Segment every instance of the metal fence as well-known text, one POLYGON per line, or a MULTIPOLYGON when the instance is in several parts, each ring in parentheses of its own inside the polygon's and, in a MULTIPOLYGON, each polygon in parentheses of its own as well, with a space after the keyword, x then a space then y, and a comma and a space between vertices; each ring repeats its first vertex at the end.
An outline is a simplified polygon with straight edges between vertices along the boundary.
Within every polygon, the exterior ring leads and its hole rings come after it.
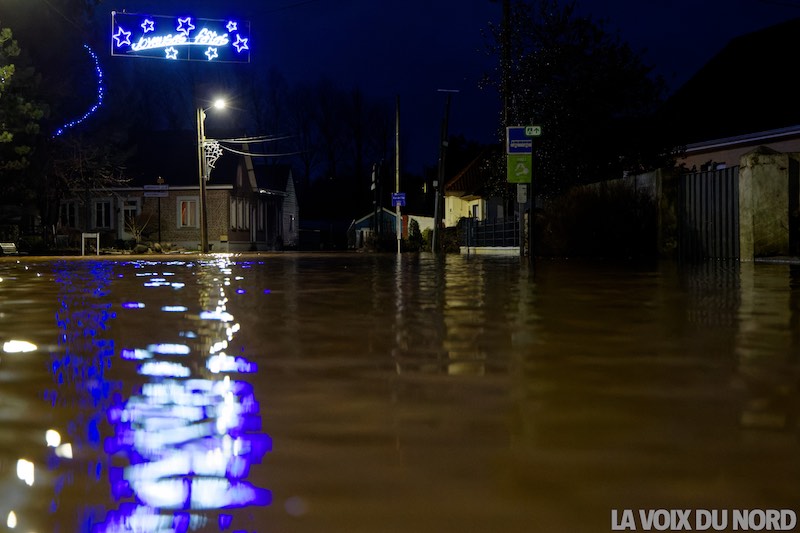
POLYGON ((492 222, 469 218, 464 220, 465 226, 462 245, 473 247, 510 247, 519 246, 520 239, 519 224, 519 219, 505 219, 492 222))
POLYGON ((680 176, 678 206, 678 246, 679 256, 683 259, 697 260, 708 259, 738 259, 740 255, 739 234, 739 195, 738 186, 739 166, 724 169, 687 174, 680 176))

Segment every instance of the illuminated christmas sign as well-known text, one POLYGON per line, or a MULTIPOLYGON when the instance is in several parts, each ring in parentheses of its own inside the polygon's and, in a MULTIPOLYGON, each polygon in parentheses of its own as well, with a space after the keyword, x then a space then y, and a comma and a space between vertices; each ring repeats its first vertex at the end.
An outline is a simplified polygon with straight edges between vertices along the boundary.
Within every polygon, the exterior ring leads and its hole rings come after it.
POLYGON ((250 62, 250 45, 249 22, 230 19, 215 20, 190 17, 174 17, 112 12, 112 22, 111 45, 112 55, 212 62, 250 62))

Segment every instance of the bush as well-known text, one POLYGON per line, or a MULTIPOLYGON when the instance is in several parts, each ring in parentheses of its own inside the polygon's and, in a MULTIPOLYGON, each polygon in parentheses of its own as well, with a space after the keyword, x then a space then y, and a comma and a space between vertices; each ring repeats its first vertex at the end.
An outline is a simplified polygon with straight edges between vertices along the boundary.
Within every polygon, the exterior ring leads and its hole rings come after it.
POLYGON ((580 187, 548 202, 545 209, 536 213, 534 247, 536 255, 556 257, 578 256, 591 257, 653 257, 657 255, 657 213, 655 203, 650 197, 622 184, 602 184, 595 187, 580 187))
POLYGON ((407 251, 414 252, 421 251, 424 247, 424 239, 419 227, 418 221, 412 218, 409 223, 408 230, 408 238, 405 243, 407 251))
POLYGON ((422 231, 423 245, 423 251, 431 251, 431 247, 433 235, 433 228, 427 228, 422 231))

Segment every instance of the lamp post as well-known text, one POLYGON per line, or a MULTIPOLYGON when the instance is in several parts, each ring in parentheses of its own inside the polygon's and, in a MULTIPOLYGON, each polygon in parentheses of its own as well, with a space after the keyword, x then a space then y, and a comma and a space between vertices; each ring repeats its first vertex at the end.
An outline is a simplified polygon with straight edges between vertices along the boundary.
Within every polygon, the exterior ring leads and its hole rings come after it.
MULTIPOLYGON (((160 246, 162 241, 161 226, 161 196, 159 195, 158 200, 158 240, 160 246)), ((160 186, 164 184, 164 179, 159 175, 157 179, 157 184, 160 186)), ((159 190, 159 194, 162 193, 159 190)))
MULTIPOLYGON (((198 106, 196 115, 197 127, 198 160, 199 180, 200 193, 199 220, 201 241, 200 245, 202 253, 209 253, 209 248, 208 239, 206 183, 209 178, 208 165, 205 154, 205 147, 206 141, 204 127, 204 123, 206 116, 205 111, 211 108, 204 109, 198 106)), ((212 107, 220 109, 225 108, 225 100, 219 99, 214 102, 212 107)))
POLYGON ((440 252, 442 238, 441 234, 442 230, 440 223, 443 219, 442 213, 444 210, 444 195, 445 161, 448 144, 448 123, 450 111, 451 94, 460 92, 457 90, 441 89, 437 91, 447 93, 446 98, 444 115, 441 130, 440 153, 439 157, 437 179, 434 183, 435 194, 434 213, 434 223, 432 239, 432 252, 436 254, 440 252))

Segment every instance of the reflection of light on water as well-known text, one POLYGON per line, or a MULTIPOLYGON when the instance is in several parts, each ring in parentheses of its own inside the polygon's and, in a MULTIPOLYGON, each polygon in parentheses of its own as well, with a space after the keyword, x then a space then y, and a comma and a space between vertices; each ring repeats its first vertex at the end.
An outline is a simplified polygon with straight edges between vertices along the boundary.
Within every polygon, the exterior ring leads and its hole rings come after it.
POLYGON ((14 340, 4 342, 3 347, 3 351, 7 353, 24 353, 34 351, 38 348, 35 344, 26 341, 14 340))
POLYGON ((200 318, 204 320, 218 320, 224 322, 228 322, 233 320, 233 316, 226 312, 218 310, 213 311, 205 311, 200 314, 200 318))
POLYGON ((152 358, 152 353, 147 350, 138 348, 134 349, 123 349, 120 354, 122 359, 131 360, 139 360, 148 359, 152 358))
POLYGON ((24 481, 27 485, 32 486, 34 483, 34 472, 35 468, 33 463, 25 459, 19 459, 17 462, 17 475, 20 480, 24 481))
POLYGON ((45 438, 48 447, 52 447, 55 448, 59 446, 61 442, 61 437, 57 430, 50 429, 46 431, 45 438))
POLYGON ((178 363, 166 361, 149 361, 139 366, 138 373, 142 375, 169 377, 189 377, 191 374, 191 370, 187 367, 178 363))
POLYGON ((164 343, 149 345, 147 349, 151 352, 164 355, 186 355, 190 353, 190 348, 187 346, 182 344, 164 343))
POLYGON ((73 454, 72 447, 71 443, 66 443, 59 446, 55 449, 55 455, 60 458, 71 459, 73 458, 73 454))
POLYGON ((243 358, 229 356, 224 353, 210 357, 207 362, 206 368, 210 371, 216 374, 222 372, 228 372, 251 373, 257 372, 257 365, 243 358))
MULTIPOLYGON (((107 416, 114 429, 114 436, 106 439, 104 449, 110 456, 124 459, 127 466, 112 467, 109 472, 112 494, 116 500, 135 499, 136 503, 126 502, 106 516, 96 531, 187 531, 215 524, 208 511, 271 503, 271 491, 253 485, 246 480, 252 463, 258 462, 271 447, 271 440, 261 429, 259 407, 249 383, 231 378, 230 373, 243 374, 256 371, 257 366, 242 357, 229 357, 224 351, 240 327, 228 311, 224 286, 231 278, 206 278, 213 308, 194 315, 209 324, 198 332, 179 331, 181 338, 199 339, 190 345, 174 343, 153 343, 144 348, 129 348, 119 351, 122 359, 138 362, 137 372, 150 378, 137 393, 108 409, 107 416), (194 365, 199 357, 211 373, 194 365), (215 377, 209 380, 195 374, 196 370, 215 377)), ((165 284, 163 276, 151 271, 139 275, 147 280, 142 284, 152 290, 162 290, 166 284, 176 288, 177 283, 165 284)), ((201 267, 207 269, 218 267, 223 276, 231 276, 230 261, 224 259, 201 267)), ((222 531, 228 529, 234 520, 232 515, 218 511, 216 523, 222 531)), ((184 305, 161 306, 162 311, 179 312, 176 318, 189 310, 184 305)))

